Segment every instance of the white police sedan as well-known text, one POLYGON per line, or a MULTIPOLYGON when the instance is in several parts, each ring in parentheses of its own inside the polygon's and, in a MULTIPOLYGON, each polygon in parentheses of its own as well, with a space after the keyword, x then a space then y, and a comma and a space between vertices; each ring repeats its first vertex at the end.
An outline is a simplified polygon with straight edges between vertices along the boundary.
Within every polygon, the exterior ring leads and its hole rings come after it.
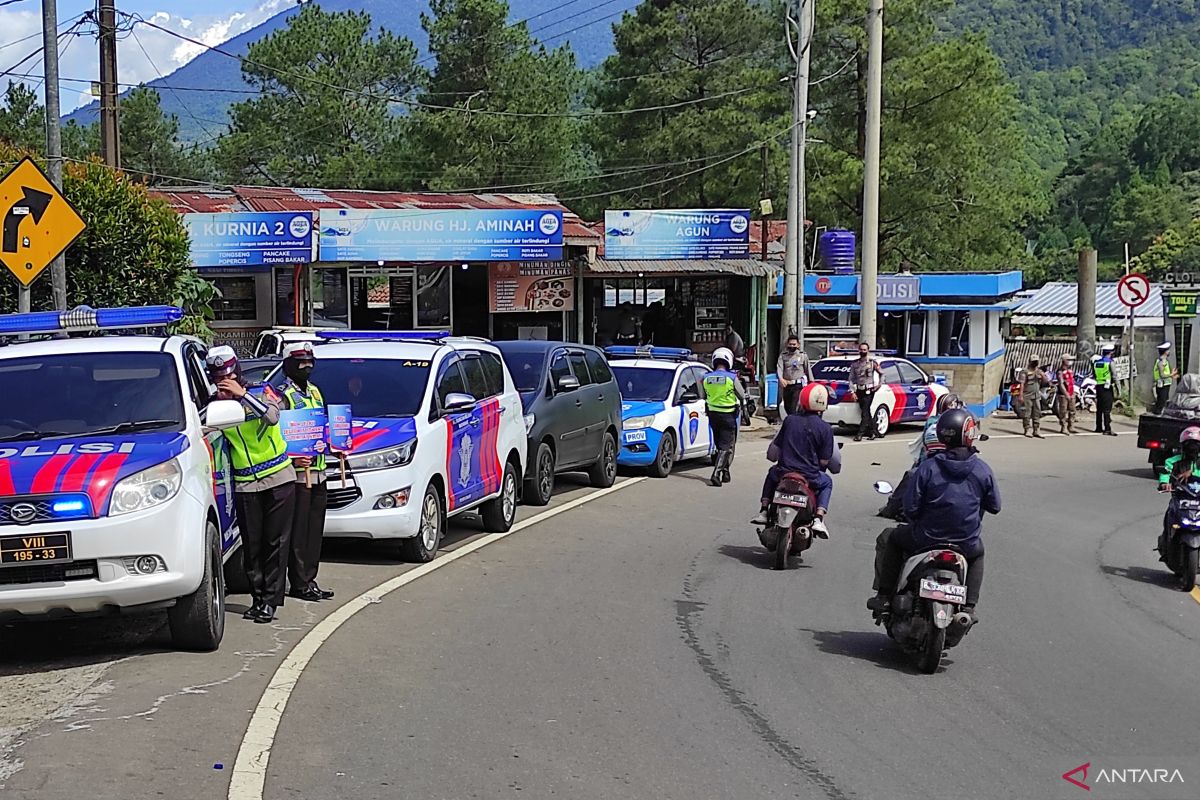
MULTIPOLYGON (((873 398, 872 410, 878 435, 883 437, 893 425, 908 422, 924 422, 934 413, 938 399, 948 393, 948 389, 911 362, 902 358, 885 356, 877 359, 882 369, 882 385, 873 398)), ((861 416, 854 388, 849 379, 850 366, 858 355, 820 359, 813 366, 814 379, 827 385, 830 391, 829 406, 823 417, 828 422, 845 427, 856 427, 860 425, 861 416)))
POLYGON ((714 447, 703 394, 702 382, 709 369, 696 360, 690 350, 679 348, 615 346, 604 349, 622 395, 623 430, 618 465, 644 467, 655 477, 667 477, 677 461, 711 457, 714 447))

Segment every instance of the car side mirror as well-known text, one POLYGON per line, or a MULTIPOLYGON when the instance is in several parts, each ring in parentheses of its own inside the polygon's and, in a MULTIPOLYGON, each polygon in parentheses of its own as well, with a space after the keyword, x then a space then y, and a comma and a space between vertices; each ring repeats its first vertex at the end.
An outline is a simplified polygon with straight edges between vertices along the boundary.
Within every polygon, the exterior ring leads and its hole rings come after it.
POLYGON ((214 400, 208 404, 202 412, 202 423, 206 432, 224 430, 241 424, 246 421, 245 410, 237 400, 214 400))
POLYGON ((557 391, 562 392, 570 392, 580 388, 580 382, 576 377, 569 375, 560 377, 557 383, 557 391))
POLYGON ((700 401, 700 396, 698 390, 689 387, 682 392, 679 402, 683 404, 700 401))
POLYGON ((468 412, 474 409, 477 401, 472 395, 464 393, 450 393, 443 404, 443 414, 455 414, 468 412))

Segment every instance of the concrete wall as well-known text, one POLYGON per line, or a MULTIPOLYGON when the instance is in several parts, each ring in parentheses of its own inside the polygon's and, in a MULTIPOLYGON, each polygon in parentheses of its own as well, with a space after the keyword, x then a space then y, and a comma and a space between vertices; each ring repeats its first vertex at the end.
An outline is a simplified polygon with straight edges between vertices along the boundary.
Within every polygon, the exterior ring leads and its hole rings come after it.
POLYGON ((940 363, 935 359, 919 359, 920 366, 927 372, 945 376, 947 385, 955 392, 959 394, 976 414, 990 414, 997 407, 999 400, 999 389, 1003 380, 1004 366, 1004 357, 997 357, 985 363, 940 363))

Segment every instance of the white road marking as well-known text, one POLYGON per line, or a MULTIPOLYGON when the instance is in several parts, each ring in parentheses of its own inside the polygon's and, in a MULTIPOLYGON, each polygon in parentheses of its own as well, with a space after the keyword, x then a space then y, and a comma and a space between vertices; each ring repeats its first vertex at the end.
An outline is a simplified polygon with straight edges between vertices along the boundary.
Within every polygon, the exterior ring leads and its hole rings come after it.
POLYGON ((337 609, 311 629, 295 646, 276 671, 255 708, 240 746, 232 772, 228 800, 262 800, 269 761, 276 734, 287 705, 302 674, 317 652, 339 628, 356 614, 392 592, 405 586, 428 574, 489 545, 553 517, 642 481, 646 477, 636 477, 621 481, 613 486, 570 501, 515 524, 508 532, 488 534, 366 591, 337 609))

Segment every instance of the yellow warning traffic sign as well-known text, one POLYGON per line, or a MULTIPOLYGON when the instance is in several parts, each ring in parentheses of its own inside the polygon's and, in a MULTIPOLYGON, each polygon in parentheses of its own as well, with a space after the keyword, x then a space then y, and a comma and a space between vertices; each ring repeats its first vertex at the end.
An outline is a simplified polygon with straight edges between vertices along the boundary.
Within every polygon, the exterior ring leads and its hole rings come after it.
POLYGON ((34 162, 27 157, 0 181, 0 215, 3 221, 2 242, 0 246, 0 262, 27 287, 86 229, 86 223, 34 162))

